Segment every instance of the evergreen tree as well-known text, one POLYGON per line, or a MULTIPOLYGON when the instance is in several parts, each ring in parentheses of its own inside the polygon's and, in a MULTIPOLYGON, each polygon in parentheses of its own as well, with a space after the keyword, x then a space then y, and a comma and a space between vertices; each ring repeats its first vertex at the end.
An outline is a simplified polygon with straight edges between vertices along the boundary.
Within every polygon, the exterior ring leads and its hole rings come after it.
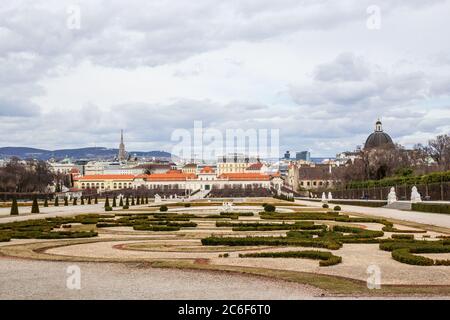
POLYGON ((134 206, 135 204, 135 200, 134 196, 132 196, 131 205, 134 206))
POLYGON ((127 195, 126 200, 125 206, 129 207, 130 203, 129 201, 129 197, 127 195))
POLYGON ((147 195, 145 202, 147 204, 149 204, 149 198, 147 195))
POLYGON ((123 205, 123 197, 120 197, 119 206, 122 207, 123 207, 124 203, 123 205))
POLYGON ((105 208, 110 207, 109 201, 109 197, 107 195, 106 197, 104 208, 105 206, 105 208))
POLYGON ((141 197, 137 196, 137 200, 136 204, 138 205, 142 204, 140 202, 140 198, 141 197))
POLYGON ((46 196, 44 202, 44 207, 49 207, 48 200, 48 199, 46 196))
POLYGON ((95 196, 94 204, 98 204, 98 198, 99 197, 95 196))
POLYGON ((32 214, 36 214, 40 213, 39 208, 37 197, 35 197, 34 196, 33 201, 31 212, 32 214))
POLYGON ((59 200, 58 196, 55 196, 54 206, 57 207, 59 206, 59 200))
POLYGON ((114 196, 113 199, 112 207, 117 207, 116 198, 116 196, 114 196))
POLYGON ((84 205, 85 203, 84 198, 85 197, 81 196, 81 205, 84 205))
POLYGON ((74 197, 73 201, 73 205, 76 206, 77 204, 77 202, 78 198, 76 197, 74 197))
POLYGON ((69 205, 68 201, 68 197, 64 197, 64 206, 68 206, 69 205))
POLYGON ((14 197, 12 201, 12 204, 10 214, 13 215, 19 215, 18 205, 17 203, 17 199, 14 197))
POLYGON ((88 198, 88 200, 87 204, 90 205, 92 204, 91 197, 90 195, 88 198))

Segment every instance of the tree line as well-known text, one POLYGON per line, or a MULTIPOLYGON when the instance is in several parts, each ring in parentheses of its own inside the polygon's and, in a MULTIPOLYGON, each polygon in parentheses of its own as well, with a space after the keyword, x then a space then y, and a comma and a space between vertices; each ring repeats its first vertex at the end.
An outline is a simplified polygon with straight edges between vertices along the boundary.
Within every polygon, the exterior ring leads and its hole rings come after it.
POLYGON ((33 192, 38 192, 42 193, 47 192, 49 186, 56 186, 56 191, 60 191, 63 186, 70 186, 70 176, 68 175, 59 173, 55 174, 51 171, 50 167, 47 162, 39 160, 25 160, 23 161, 18 158, 11 158, 4 167, 0 167, 0 192, 22 193, 33 192))
POLYGON ((428 141, 426 145, 416 144, 412 150, 408 150, 399 144, 393 145, 388 145, 374 149, 364 149, 358 151, 358 156, 353 162, 349 161, 345 166, 335 171, 335 179, 339 180, 345 184, 354 181, 379 180, 389 177, 421 175, 430 173, 450 170, 450 137, 446 133, 428 141))

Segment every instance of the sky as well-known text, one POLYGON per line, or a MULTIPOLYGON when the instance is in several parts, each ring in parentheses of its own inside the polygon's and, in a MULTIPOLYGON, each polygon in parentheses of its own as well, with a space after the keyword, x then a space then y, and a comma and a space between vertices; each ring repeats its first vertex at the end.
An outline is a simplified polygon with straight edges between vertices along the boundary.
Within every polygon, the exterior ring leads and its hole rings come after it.
POLYGON ((333 156, 361 145, 374 129, 375 121, 381 118, 385 130, 396 142, 409 147, 450 131, 450 1, 442 0, 339 0, 242 0, 238 1, 200 0, 193 1, 137 0, 40 1, 2 0, 0 7, 0 147, 21 146, 54 149, 97 146, 118 147, 121 128, 125 130, 125 142, 128 150, 171 150, 175 144, 170 137, 176 129, 192 129, 195 121, 202 121, 203 127, 221 130, 234 129, 279 129, 279 152, 308 150, 316 157, 333 156))

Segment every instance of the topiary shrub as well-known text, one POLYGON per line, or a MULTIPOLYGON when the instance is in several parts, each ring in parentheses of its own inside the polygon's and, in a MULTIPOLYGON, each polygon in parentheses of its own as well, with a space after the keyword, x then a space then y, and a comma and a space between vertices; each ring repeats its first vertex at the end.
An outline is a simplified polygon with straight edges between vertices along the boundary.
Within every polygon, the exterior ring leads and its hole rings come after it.
POLYGON ((129 208, 129 206, 128 205, 124 205, 123 208, 124 210, 128 210, 129 208))
POLYGON ((322 205, 322 208, 329 208, 329 205, 325 203, 325 204, 322 205))
POLYGON ((31 213, 33 214, 37 214, 40 213, 39 206, 38 204, 37 197, 34 197, 32 205, 31 213))
POLYGON ((168 207, 166 205, 162 205, 161 207, 160 205, 159 211, 162 212, 167 212, 168 211, 168 207))
POLYGON ((266 204, 264 207, 264 211, 267 212, 275 212, 276 208, 275 206, 270 204, 266 204))
POLYGON ((185 202, 184 207, 191 207, 191 204, 190 203, 186 203, 185 202))
POLYGON ((341 207, 340 206, 336 206, 332 209, 335 211, 341 211, 341 207))
POLYGON ((13 215, 19 215, 18 205, 17 203, 17 199, 15 198, 14 197, 12 202, 10 214, 13 215))
POLYGON ((105 206, 105 211, 110 212, 108 211, 113 211, 113 208, 110 206, 106 207, 105 206))
POLYGON ((59 206, 59 200, 58 196, 55 197, 54 206, 57 207, 59 206))
POLYGON ((48 200, 47 196, 44 201, 44 207, 49 207, 48 200))

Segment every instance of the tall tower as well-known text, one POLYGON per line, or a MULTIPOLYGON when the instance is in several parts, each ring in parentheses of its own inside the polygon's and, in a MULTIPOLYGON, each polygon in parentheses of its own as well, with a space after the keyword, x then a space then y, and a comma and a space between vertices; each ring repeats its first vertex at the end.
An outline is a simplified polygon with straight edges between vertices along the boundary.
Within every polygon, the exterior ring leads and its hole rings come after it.
POLYGON ((123 136, 123 130, 121 130, 121 139, 119 147, 118 158, 118 160, 122 162, 127 160, 127 153, 125 149, 125 146, 123 136))

